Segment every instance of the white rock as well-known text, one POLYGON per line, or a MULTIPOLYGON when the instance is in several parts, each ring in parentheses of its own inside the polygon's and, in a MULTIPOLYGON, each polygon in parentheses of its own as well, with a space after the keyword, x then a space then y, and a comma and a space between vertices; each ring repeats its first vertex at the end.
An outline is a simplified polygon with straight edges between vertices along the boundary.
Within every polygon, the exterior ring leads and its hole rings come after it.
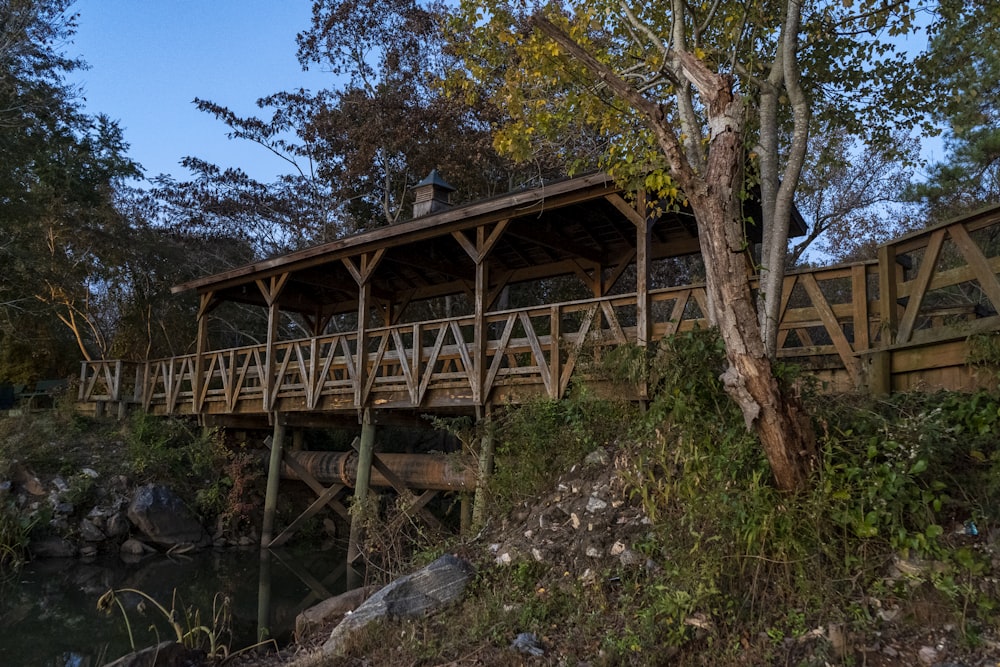
POLYGON ((537 562, 543 562, 543 556, 541 551, 534 547, 531 551, 532 555, 537 562))
POLYGON ((496 563, 502 565, 509 565, 512 561, 512 556, 507 552, 505 552, 496 557, 496 563))
POLYGON ((610 555, 616 557, 622 554, 626 550, 626 546, 622 541, 617 541, 610 547, 610 555))
POLYGON ((938 661, 938 652, 934 647, 924 646, 918 651, 918 657, 920 664, 929 667, 938 661))
POLYGON ((96 479, 99 477, 99 473, 91 468, 86 467, 81 470, 82 474, 92 479, 96 479))
POLYGON ((596 547, 591 546, 586 549, 586 556, 594 558, 601 558, 601 553, 596 547))
POLYGON ((593 513, 605 509, 607 506, 607 502, 597 497, 591 496, 588 500, 586 510, 591 513, 593 513))
POLYGON ((581 522, 579 516, 575 513, 571 513, 570 517, 572 525, 574 529, 579 529, 581 522))

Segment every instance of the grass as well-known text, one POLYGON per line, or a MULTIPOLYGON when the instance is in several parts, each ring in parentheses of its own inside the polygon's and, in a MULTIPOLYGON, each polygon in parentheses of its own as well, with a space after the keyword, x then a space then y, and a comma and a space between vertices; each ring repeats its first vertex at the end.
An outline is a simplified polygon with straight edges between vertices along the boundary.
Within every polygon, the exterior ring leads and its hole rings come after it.
MULTIPOLYGON (((448 545, 473 559, 480 571, 475 585, 465 601, 431 618, 391 623, 363 634, 348 657, 321 664, 352 665, 361 660, 384 665, 515 664, 521 659, 507 647, 519 632, 534 632, 549 647, 539 664, 640 665, 818 665, 864 659, 851 653, 853 644, 930 631, 971 655, 1000 629, 996 545, 987 538, 1000 526, 1000 396, 991 392, 896 395, 890 398, 805 396, 819 434, 820 456, 810 492, 794 496, 778 493, 772 486, 766 460, 718 382, 722 348, 710 332, 693 332, 664 343, 643 370, 657 388, 644 414, 618 403, 579 396, 564 403, 540 402, 506 415, 498 424, 498 471, 491 484, 495 525, 501 525, 512 507, 552 502, 552 481, 598 446, 610 450, 625 502, 640 504, 651 523, 645 537, 631 546, 656 563, 654 569, 608 567, 586 582, 565 573, 558 563, 536 563, 528 556, 503 567, 495 564, 487 543, 505 539, 502 529, 486 535, 483 541, 448 545), (980 536, 965 534, 973 522, 980 536)), ((636 355, 623 355, 629 373, 636 373, 636 355)), ((511 521, 509 536, 523 524, 511 521)))

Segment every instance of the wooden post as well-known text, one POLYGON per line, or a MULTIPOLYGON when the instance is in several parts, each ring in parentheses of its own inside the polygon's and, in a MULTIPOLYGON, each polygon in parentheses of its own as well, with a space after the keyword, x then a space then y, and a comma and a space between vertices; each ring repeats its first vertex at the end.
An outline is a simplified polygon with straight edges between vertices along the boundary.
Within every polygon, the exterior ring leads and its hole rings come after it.
POLYGON ((282 453, 285 430, 280 413, 275 413, 273 417, 274 423, 269 462, 261 539, 261 548, 265 549, 270 546, 273 536, 274 522, 279 487, 282 453))
POLYGON ((371 300, 371 285, 370 280, 376 268, 384 255, 385 249, 383 248, 371 253, 365 253, 359 256, 357 265, 352 258, 342 258, 342 262, 354 279, 359 288, 358 309, 357 344, 355 371, 354 406, 360 410, 366 401, 365 390, 367 382, 367 338, 366 331, 371 300))
POLYGON ((881 322, 881 348, 887 348, 895 342, 894 338, 899 322, 898 299, 898 280, 900 268, 896 260, 895 246, 885 245, 879 248, 879 306, 881 322))
POLYGON ((374 448, 375 426, 372 422, 370 410, 366 408, 363 412, 361 438, 356 481, 352 506, 352 516, 347 557, 348 565, 355 563, 362 553, 360 543, 363 538, 363 533, 366 516, 366 507, 374 448))
POLYGON ((485 419, 482 423, 484 427, 484 431, 480 441, 479 465, 477 483, 472 514, 472 525, 474 529, 482 526, 485 521, 488 482, 493 473, 495 448, 494 430, 489 407, 487 407, 485 419))
POLYGON ((475 293, 474 352, 473 370, 475 379, 473 390, 473 401, 478 405, 482 405, 487 398, 482 393, 486 376, 486 368, 487 332, 485 324, 485 298, 488 287, 488 268, 484 257, 480 257, 475 266, 475 293))
POLYGON ((357 337, 357 346, 355 366, 354 407, 359 409, 363 407, 365 400, 364 392, 367 381, 367 362, 368 358, 367 343, 367 325, 370 295, 370 284, 366 281, 359 286, 357 337))
POLYGON ((304 433, 302 429, 293 429, 292 434, 292 438, 291 451, 298 452, 303 450, 304 433))
POLYGON ((276 356, 274 348, 277 338, 280 313, 278 304, 276 300, 268 306, 268 322, 266 343, 265 368, 263 382, 263 410, 269 413, 272 409, 272 401, 273 385, 275 380, 276 356))
POLYGON ((214 295, 213 291, 201 295, 197 319, 196 355, 194 369, 194 376, 192 384, 193 393, 192 404, 194 413, 197 414, 201 412, 203 405, 204 388, 206 383, 204 376, 205 369, 204 362, 204 356, 209 347, 208 338, 208 314, 214 295))
POLYGON ((460 502, 460 534, 465 535, 470 533, 472 525, 472 499, 471 494, 462 492, 460 502))
POLYGON ((650 310, 651 306, 650 293, 650 252, 652 223, 643 215, 643 222, 636 227, 636 266, 637 270, 636 287, 637 306, 636 319, 636 344, 641 347, 647 347, 651 341, 652 333, 650 310))
POLYGON ((270 637, 271 580, 271 552, 267 549, 262 549, 260 555, 260 562, 258 596, 257 625, 257 642, 262 642, 270 637))

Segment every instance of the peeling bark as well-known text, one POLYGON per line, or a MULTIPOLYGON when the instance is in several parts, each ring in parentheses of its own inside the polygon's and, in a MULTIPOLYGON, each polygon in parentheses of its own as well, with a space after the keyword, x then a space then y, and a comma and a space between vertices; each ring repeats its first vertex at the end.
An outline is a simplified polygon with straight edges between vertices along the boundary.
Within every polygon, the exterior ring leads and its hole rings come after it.
POLYGON ((794 396, 784 395, 775 378, 764 341, 753 294, 746 274, 743 217, 739 194, 744 182, 743 100, 733 92, 732 78, 710 70, 702 61, 682 49, 669 50, 678 75, 696 89, 704 105, 710 134, 702 170, 692 165, 674 127, 665 118, 659 106, 648 100, 549 21, 536 16, 532 22, 620 97, 645 116, 670 166, 670 173, 686 195, 697 220, 702 254, 705 261, 710 321, 719 328, 726 350, 728 369, 723 376, 725 389, 740 408, 748 428, 758 434, 779 489, 796 492, 807 487, 815 455, 815 438, 811 425, 794 396))

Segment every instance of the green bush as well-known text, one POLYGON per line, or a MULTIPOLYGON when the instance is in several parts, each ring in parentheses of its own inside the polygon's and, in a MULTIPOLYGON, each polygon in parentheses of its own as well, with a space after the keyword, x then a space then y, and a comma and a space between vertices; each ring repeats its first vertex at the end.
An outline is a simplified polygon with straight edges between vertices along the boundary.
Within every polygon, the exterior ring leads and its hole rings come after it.
POLYGON ((582 462, 586 455, 599 447, 616 442, 623 434, 623 426, 638 414, 638 410, 626 402, 593 398, 582 388, 574 388, 566 400, 539 399, 509 410, 496 423, 496 465, 489 489, 499 511, 505 511, 516 504, 532 497, 549 485, 555 476, 582 462))
POLYGON ((19 513, 13 503, 5 500, 0 500, 0 579, 4 579, 26 561, 28 554, 27 549, 32 523, 19 513))

